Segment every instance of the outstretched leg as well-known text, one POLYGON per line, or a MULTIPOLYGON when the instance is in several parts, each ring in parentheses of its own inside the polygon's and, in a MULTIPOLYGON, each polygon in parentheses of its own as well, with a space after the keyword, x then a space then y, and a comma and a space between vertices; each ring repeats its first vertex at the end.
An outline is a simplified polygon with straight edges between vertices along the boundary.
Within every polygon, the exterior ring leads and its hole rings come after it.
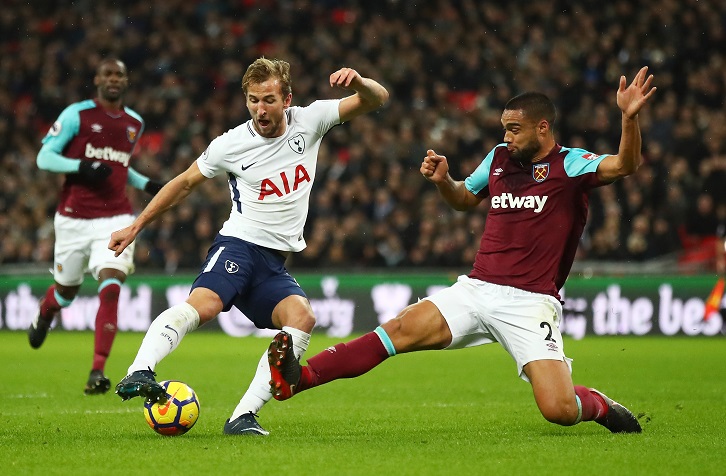
POLYGON ((273 340, 268 351, 268 355, 272 377, 270 384, 275 400, 285 400, 299 392, 337 379, 357 377, 371 370, 389 357, 402 353, 431 349, 444 349, 451 341, 451 334, 448 325, 436 306, 432 302, 424 300, 409 306, 394 319, 377 328, 372 332, 346 343, 338 344, 308 359, 306 366, 302 367, 290 357, 289 344, 284 333, 279 333, 273 340), (295 367, 299 367, 299 379, 298 375, 295 367))
POLYGON ((274 398, 281 401, 285 400, 302 391, 340 378, 354 378, 367 372, 381 363, 390 356, 395 355, 395 349, 390 354, 383 343, 382 339, 390 340, 382 328, 378 327, 375 331, 347 343, 340 343, 308 359, 307 366, 302 367, 292 354, 293 338, 284 331, 277 334, 274 338, 268 350, 268 357, 271 376, 270 384, 274 398))

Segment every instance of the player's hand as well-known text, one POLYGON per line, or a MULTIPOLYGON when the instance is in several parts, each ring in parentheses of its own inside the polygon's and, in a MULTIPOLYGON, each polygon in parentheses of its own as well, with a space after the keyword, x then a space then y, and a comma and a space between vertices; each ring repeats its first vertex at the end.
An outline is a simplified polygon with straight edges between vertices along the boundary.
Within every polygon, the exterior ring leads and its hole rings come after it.
POLYGON ((145 186, 144 189, 145 192, 150 194, 150 195, 154 196, 162 189, 165 184, 151 180, 149 180, 145 186))
POLYGON ((90 183, 97 183, 106 179, 112 172, 112 168, 108 165, 100 161, 90 161, 81 159, 78 174, 86 181, 90 183))
POLYGON ((363 82, 362 78, 356 70, 344 67, 335 72, 330 75, 330 86, 333 87, 337 86, 345 89, 356 90, 363 82))
POLYGON ((137 234, 133 231, 131 225, 121 230, 116 231, 112 233, 110 241, 108 247, 109 250, 115 251, 115 257, 119 257, 126 247, 133 242, 137 234))
POLYGON ((436 154, 433 150, 429 149, 426 156, 424 158, 420 170, 421 174, 428 180, 434 183, 441 182, 445 180, 449 170, 448 163, 446 157, 441 155, 436 154))
POLYGON ((647 101, 654 93, 657 88, 651 86, 654 76, 652 74, 647 76, 648 68, 647 66, 640 69, 630 84, 626 86, 626 80, 625 76, 621 76, 619 86, 617 93, 617 105, 625 116, 632 119, 636 116, 647 101))

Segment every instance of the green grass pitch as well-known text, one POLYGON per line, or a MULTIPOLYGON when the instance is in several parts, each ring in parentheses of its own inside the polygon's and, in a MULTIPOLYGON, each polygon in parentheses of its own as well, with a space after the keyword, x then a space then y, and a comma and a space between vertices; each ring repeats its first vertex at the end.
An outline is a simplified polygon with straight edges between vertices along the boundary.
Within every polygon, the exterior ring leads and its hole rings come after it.
MULTIPOLYGON (((721 338, 593 338, 565 341, 566 353, 574 359, 574 381, 596 387, 642 415, 642 435, 614 435, 591 421, 568 429, 547 423, 538 413, 528 385, 517 378, 513 361, 497 344, 472 349, 399 355, 359 379, 339 381, 301 394, 288 402, 271 401, 260 413, 260 423, 272 433, 265 438, 223 436, 221 427, 245 389, 268 340, 259 338, 234 338, 213 331, 189 334, 178 349, 157 367, 158 379, 182 379, 196 390, 201 403, 200 420, 188 434, 173 438, 156 435, 145 423, 140 398, 123 403, 116 395, 84 396, 82 391, 92 358, 92 334, 55 331, 40 350, 30 350, 25 333, 0 331, 0 473, 4 475, 49 474, 147 474, 444 475, 500 474, 505 475, 634 474, 713 475, 726 473, 726 342, 721 338)), ((119 333, 106 370, 114 385, 123 376, 144 335, 119 333)), ((308 356, 338 341, 314 334, 308 356)))

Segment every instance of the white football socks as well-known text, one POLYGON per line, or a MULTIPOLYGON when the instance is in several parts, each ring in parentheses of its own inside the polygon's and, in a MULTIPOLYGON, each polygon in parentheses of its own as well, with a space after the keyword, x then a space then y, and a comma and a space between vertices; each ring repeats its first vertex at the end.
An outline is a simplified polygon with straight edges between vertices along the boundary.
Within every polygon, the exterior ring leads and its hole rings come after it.
MULTIPOLYGON (((255 375, 249 387, 241 399, 229 420, 232 421, 244 414, 251 412, 256 414, 272 397, 269 381, 271 377, 266 349, 259 361, 255 375)), ((296 359, 300 361, 309 344, 310 338, 310 334, 294 328, 285 326, 281 329, 292 336, 293 350, 296 359)))
POLYGON ((161 313, 151 324, 144 338, 134 361, 128 369, 129 374, 134 371, 151 369, 153 371, 158 363, 175 349, 186 334, 198 328, 200 321, 199 315, 195 308, 185 302, 174 306, 161 313))

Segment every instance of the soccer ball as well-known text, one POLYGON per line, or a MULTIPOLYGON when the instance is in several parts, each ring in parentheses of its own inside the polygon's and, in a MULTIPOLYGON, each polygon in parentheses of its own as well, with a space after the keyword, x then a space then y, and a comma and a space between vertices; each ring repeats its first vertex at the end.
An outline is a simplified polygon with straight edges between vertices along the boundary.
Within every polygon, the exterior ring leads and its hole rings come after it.
POLYGON ((177 436, 188 432, 194 425, 198 419, 200 411, 199 399, 193 389, 184 383, 174 380, 158 382, 166 390, 167 400, 164 404, 145 402, 144 407, 144 416, 149 426, 159 434, 167 436, 177 436))

